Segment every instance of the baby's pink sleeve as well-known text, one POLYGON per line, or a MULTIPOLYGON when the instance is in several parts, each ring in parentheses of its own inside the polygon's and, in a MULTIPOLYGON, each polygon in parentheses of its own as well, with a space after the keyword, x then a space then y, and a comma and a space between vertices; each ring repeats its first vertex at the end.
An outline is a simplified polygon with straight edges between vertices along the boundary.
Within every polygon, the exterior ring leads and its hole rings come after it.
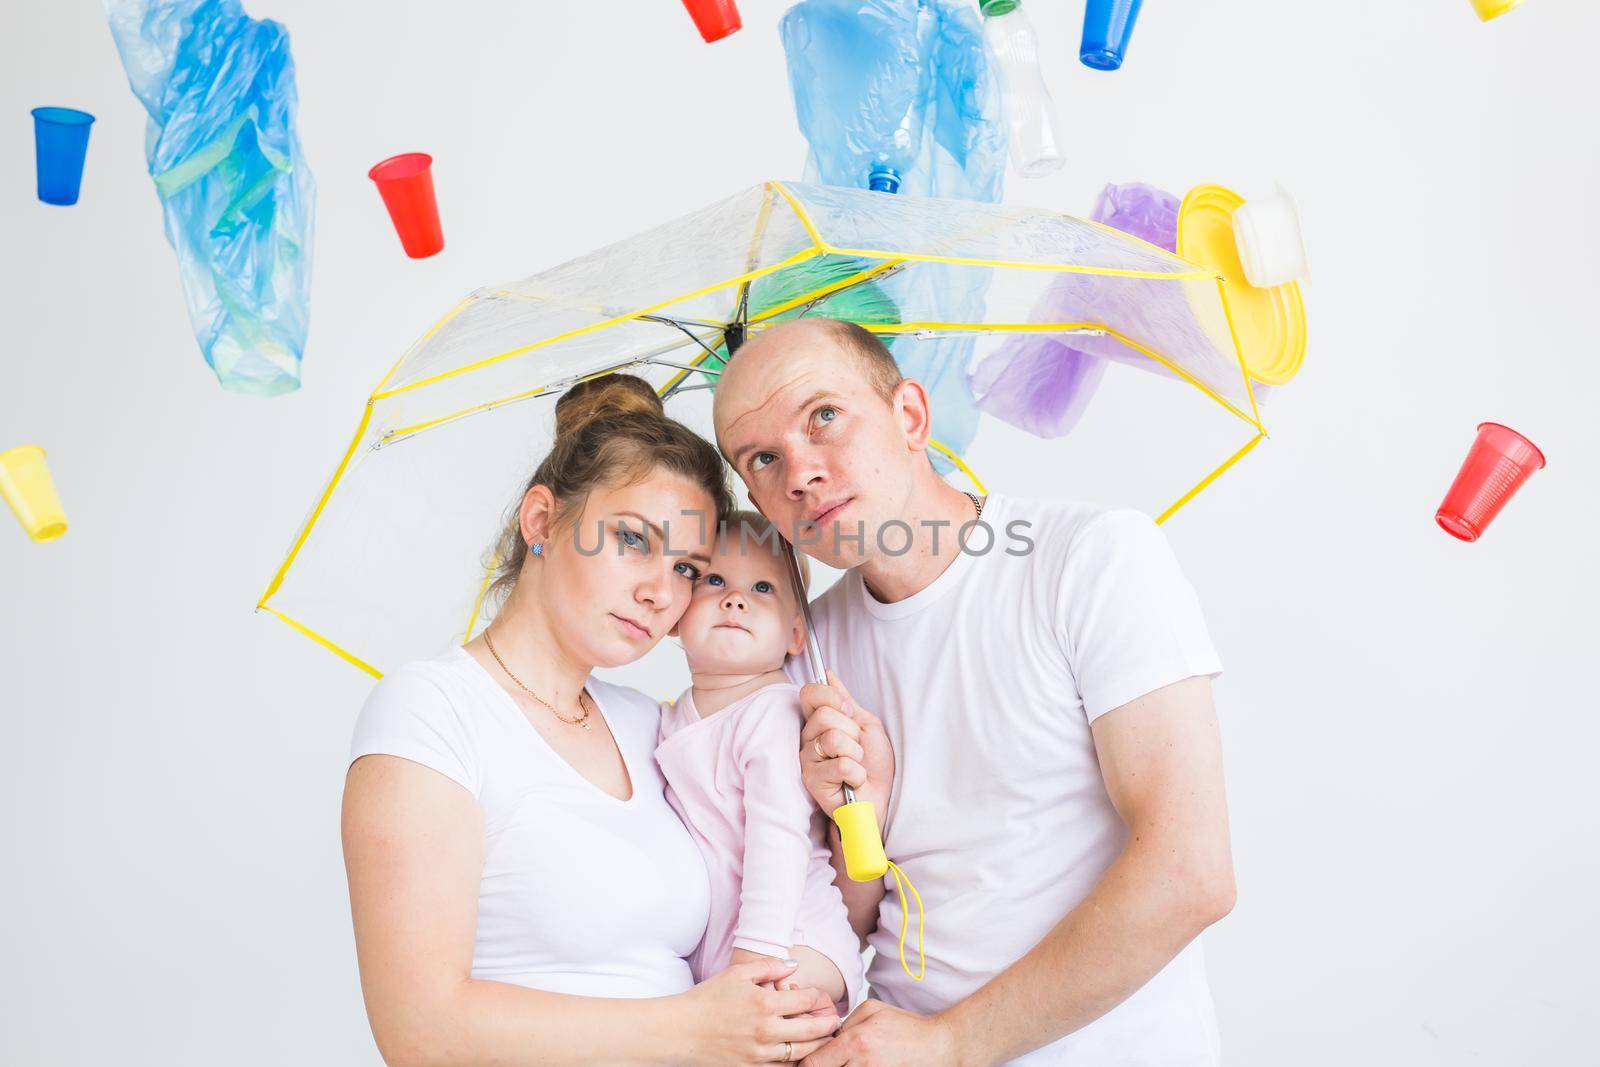
POLYGON ((741 904, 733 946, 784 959, 793 945, 813 842, 809 834, 813 804, 801 780, 798 749, 803 717, 796 697, 792 691, 776 690, 741 711, 742 721, 735 730, 735 753, 743 773, 745 824, 741 904))

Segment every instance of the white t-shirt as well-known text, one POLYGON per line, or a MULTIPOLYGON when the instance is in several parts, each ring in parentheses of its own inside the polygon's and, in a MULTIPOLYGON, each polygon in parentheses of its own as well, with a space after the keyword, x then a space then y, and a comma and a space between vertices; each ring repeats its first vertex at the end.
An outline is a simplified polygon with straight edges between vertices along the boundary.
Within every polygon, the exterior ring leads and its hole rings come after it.
MULTIPOLYGON (((885 849, 919 889, 927 914, 925 979, 917 983, 902 971, 897 950, 902 908, 891 883, 881 906, 868 976, 876 998, 918 1013, 938 1012, 969 995, 1027 952, 1088 894, 1124 844, 1126 830, 1104 787, 1090 729, 1093 719, 1167 683, 1221 672, 1196 596, 1158 527, 1144 514, 1060 500, 1025 500, 990 494, 982 511, 994 548, 981 555, 987 533, 975 527, 961 553, 931 585, 905 600, 886 605, 868 593, 858 571, 849 571, 812 606, 824 658, 857 700, 881 718, 895 751, 896 774, 886 815, 885 849)), ((1216 1026, 1199 943, 1195 941, 1123 1004, 1073 1034, 1011 1062, 1028 1065, 1189 1067, 1219 1062, 1216 1026)))
POLYGON ((371 693, 356 724, 350 758, 389 753, 429 767, 463 786, 483 811, 485 847, 471 977, 578 995, 636 998, 680 993, 694 984, 686 958, 696 948, 706 928, 709 904, 708 876, 698 848, 664 796, 664 781, 653 758, 659 722, 659 704, 636 691, 590 678, 586 685, 617 741, 634 788, 630 800, 618 800, 586 779, 551 748, 507 693, 459 646, 435 658, 409 664, 383 678, 371 693))

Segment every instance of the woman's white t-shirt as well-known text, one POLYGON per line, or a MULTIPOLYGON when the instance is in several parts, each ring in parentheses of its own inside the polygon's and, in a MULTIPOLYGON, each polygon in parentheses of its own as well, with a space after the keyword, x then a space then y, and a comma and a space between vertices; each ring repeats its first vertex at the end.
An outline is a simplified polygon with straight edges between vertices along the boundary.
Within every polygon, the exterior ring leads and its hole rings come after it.
POLYGON ((659 725, 659 703, 636 691, 590 678, 586 684, 618 744, 634 788, 630 800, 620 801, 589 781, 552 749, 508 695, 470 655, 457 646, 435 658, 409 664, 381 679, 363 707, 354 732, 350 761, 372 753, 399 756, 432 769, 465 787, 483 809, 484 857, 471 976, 533 988, 589 996, 635 998, 680 993, 694 984, 686 959, 701 941, 708 919, 709 881, 699 850, 664 796, 664 781, 652 756, 659 725))

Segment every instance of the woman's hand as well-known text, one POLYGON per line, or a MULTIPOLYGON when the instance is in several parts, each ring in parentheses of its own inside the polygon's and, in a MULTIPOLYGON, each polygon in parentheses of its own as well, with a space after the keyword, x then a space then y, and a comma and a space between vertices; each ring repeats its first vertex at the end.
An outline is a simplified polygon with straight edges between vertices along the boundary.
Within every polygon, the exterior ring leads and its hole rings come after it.
MULTIPOLYGON (((776 958, 772 956, 737 947, 731 949, 730 966, 768 961, 776 958)), ((761 983, 763 988, 774 990, 798 988, 797 984, 785 979, 779 979, 761 983)))
POLYGON ((824 993, 813 989, 764 989, 763 983, 782 983, 795 970, 795 962, 766 957, 757 962, 736 964, 679 996, 684 1048, 668 1050, 678 1063, 692 1066, 721 1067, 728 1064, 749 1065, 797 1062, 822 1046, 839 1025, 838 1015, 824 993))

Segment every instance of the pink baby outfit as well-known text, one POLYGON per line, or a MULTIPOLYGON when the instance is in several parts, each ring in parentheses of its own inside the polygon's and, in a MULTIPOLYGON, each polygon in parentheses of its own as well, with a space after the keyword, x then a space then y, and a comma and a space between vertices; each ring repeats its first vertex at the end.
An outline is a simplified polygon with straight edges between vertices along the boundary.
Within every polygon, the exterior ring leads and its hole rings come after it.
POLYGON ((675 703, 663 705, 655 757, 667 782, 666 796, 700 847, 710 876, 710 916, 705 936, 688 963, 699 981, 728 967, 735 947, 784 959, 792 944, 806 945, 834 962, 844 978, 848 1003, 841 1011, 852 1010, 863 996, 864 972, 861 952, 837 887, 824 834, 825 816, 815 807, 801 781, 798 750, 803 718, 796 685, 778 683, 762 688, 703 720, 688 689, 675 703))

